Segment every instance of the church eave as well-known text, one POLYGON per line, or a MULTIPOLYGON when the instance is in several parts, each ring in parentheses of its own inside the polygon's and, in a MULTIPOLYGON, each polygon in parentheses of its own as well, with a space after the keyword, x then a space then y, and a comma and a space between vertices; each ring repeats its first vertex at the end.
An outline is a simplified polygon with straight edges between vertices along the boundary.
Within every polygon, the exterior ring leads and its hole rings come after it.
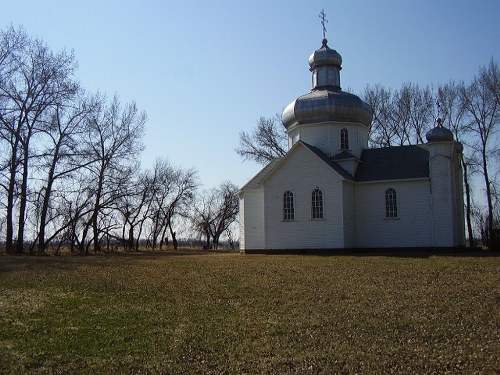
POLYGON ((370 180, 361 181, 355 180, 353 181, 357 184, 366 184, 387 183, 403 182, 424 181, 430 181, 430 177, 418 177, 414 178, 399 178, 401 179, 396 178, 390 179, 370 180))

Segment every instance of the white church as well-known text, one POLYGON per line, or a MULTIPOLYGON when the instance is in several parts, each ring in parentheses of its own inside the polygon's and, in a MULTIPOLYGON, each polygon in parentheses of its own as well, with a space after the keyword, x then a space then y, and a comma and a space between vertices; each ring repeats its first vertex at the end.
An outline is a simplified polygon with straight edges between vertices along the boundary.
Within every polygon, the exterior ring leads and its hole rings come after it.
POLYGON ((312 76, 312 90, 289 104, 281 116, 288 135, 289 150, 284 157, 275 159, 242 187, 239 193, 240 215, 240 250, 245 253, 344 249, 391 248, 447 248, 465 246, 462 175, 460 161, 462 145, 454 141, 452 133, 438 121, 437 126, 426 134, 427 144, 381 148, 368 148, 368 137, 372 119, 372 111, 368 104, 355 95, 342 91, 340 85, 341 55, 329 46, 324 38, 322 46, 308 58, 312 76))

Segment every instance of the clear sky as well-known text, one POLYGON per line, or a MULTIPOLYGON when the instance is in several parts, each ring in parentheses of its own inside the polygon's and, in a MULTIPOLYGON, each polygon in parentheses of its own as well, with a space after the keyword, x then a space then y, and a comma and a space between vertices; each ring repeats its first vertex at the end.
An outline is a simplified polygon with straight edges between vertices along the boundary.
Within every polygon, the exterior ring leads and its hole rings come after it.
POLYGON ((311 79, 307 61, 310 54, 321 46, 322 29, 318 15, 323 7, 328 18, 327 35, 330 47, 336 49, 343 57, 342 86, 360 94, 366 85, 379 83, 386 87, 397 89, 406 81, 424 85, 471 79, 482 65, 487 65, 492 57, 500 63, 500 1, 496 0, 322 0, 183 1, 123 0, 13 0, 0 0, 0 28, 22 25, 30 35, 43 38, 53 50, 74 50, 79 64, 77 77, 88 92, 101 91, 111 97, 116 93, 124 103, 134 99, 139 108, 148 114, 145 139, 146 150, 142 156, 143 167, 151 168, 156 157, 164 157, 185 168, 195 167, 206 189, 229 179, 240 187, 261 168, 254 163, 241 161, 235 151, 241 131, 251 131, 260 116, 271 117, 300 95, 309 92, 311 79))

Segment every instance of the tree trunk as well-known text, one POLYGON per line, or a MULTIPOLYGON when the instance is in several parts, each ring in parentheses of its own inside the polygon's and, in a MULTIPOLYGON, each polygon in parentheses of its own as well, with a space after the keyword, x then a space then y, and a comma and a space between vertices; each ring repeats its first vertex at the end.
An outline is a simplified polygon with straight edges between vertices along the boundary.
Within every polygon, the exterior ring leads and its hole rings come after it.
POLYGON ((13 220, 14 202, 15 184, 17 169, 17 152, 18 148, 19 140, 18 136, 16 134, 14 142, 12 146, 12 153, 10 162, 9 175, 9 181, 7 193, 7 197, 6 228, 6 250, 8 253, 12 253, 16 251, 13 245, 14 244, 13 237, 14 229, 13 220))
MULTIPOLYGON (((23 166, 22 181, 21 185, 20 202, 19 210, 18 227, 17 248, 17 252, 19 253, 23 252, 24 246, 24 233, 26 218, 27 194, 28 186, 29 158, 29 154, 28 150, 29 146, 29 142, 24 146, 23 155, 24 153, 23 166)), ((30 136, 29 131, 28 136, 30 136)))
POLYGON ((50 169, 47 178, 47 184, 45 188, 45 192, 43 202, 40 218, 40 223, 38 239, 38 251, 45 254, 47 245, 45 242, 45 234, 46 222, 52 189, 55 171, 56 166, 59 155, 59 145, 58 143, 55 149, 50 169))
POLYGON ((166 224, 163 228, 160 238, 160 250, 162 250, 162 249, 164 242, 167 247, 169 244, 168 236, 166 236, 167 226, 166 224))
POLYGON ((101 197, 103 188, 104 180, 104 166, 101 166, 98 183, 95 202, 92 218, 93 239, 94 243, 94 252, 100 252, 101 250, 99 238, 98 216, 100 209, 101 197))
POLYGON ((490 243, 493 236, 494 227, 493 208, 492 195, 489 176, 487 165, 486 146, 487 145, 483 145, 482 152, 483 176, 484 176, 486 192, 487 203, 488 213, 488 221, 487 225, 488 237, 490 243))
POLYGON ((134 226, 130 225, 130 227, 128 233, 128 241, 127 246, 128 250, 133 251, 134 249, 134 226))
POLYGON ((172 241, 173 249, 176 250, 177 250, 178 246, 178 243, 176 239, 176 232, 173 231, 170 220, 168 224, 171 236, 172 236, 172 241))
POLYGON ((465 190, 466 200, 466 218, 467 226, 469 241, 469 247, 475 247, 475 240, 473 232, 472 224, 471 201, 471 191, 469 181, 468 171, 468 167, 463 157, 461 159, 463 170, 463 177, 465 190))

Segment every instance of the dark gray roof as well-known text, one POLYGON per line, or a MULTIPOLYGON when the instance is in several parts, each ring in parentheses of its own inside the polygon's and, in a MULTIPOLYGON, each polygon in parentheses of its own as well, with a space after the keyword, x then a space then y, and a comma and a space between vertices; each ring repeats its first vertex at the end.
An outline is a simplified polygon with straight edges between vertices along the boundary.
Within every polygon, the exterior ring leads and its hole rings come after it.
POLYGON ((429 177, 429 152, 425 149, 419 146, 400 146, 398 147, 390 147, 375 149, 367 149, 362 152, 361 158, 361 162, 358 167, 355 176, 355 180, 360 182, 390 180, 408 179, 429 177))

